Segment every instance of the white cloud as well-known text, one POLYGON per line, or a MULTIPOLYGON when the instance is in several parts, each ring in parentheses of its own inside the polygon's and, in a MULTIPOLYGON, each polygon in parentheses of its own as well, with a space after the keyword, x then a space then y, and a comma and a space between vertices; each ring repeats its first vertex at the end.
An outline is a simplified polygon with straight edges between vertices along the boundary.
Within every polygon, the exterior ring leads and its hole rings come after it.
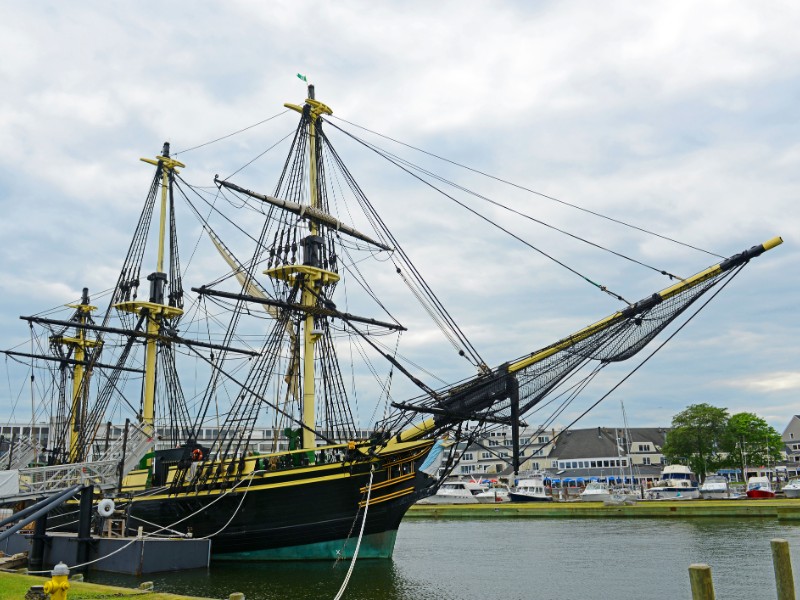
POLYGON ((766 393, 783 392, 800 390, 800 372, 796 371, 794 372, 783 372, 765 373, 759 376, 755 376, 747 378, 735 379, 725 384, 732 387, 742 387, 749 390, 761 393, 766 393))

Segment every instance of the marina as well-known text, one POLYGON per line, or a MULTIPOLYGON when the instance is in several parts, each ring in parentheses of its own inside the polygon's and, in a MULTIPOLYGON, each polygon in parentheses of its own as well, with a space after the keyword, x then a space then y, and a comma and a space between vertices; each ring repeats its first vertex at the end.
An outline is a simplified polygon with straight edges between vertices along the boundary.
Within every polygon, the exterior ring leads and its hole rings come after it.
POLYGON ((784 522, 800 522, 800 499, 744 500, 666 500, 639 501, 631 505, 609 505, 602 502, 541 502, 507 503, 495 505, 414 505, 407 514, 406 519, 455 518, 508 519, 584 518, 593 519, 609 517, 622 518, 727 518, 734 519, 757 518, 775 519, 784 522))

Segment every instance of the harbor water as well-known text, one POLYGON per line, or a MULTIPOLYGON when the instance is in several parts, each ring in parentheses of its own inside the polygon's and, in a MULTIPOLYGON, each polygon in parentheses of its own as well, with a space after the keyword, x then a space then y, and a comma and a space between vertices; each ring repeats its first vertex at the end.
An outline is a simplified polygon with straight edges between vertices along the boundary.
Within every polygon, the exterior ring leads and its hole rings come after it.
MULTIPOLYGON (((344 597, 348 600, 486 600, 491 599, 584 600, 588 597, 626 600, 691 598, 688 568, 693 562, 711 565, 717 597, 729 600, 776 597, 770 542, 775 537, 789 540, 796 582, 800 583, 800 522, 780 522, 770 519, 608 519, 454 520, 407 519, 401 525, 393 560, 358 561, 344 597)), ((136 587, 144 579, 155 582, 155 590, 211 598, 227 598, 230 593, 242 592, 248 600, 317 600, 334 597, 345 578, 350 561, 336 563, 318 562, 212 564, 209 570, 149 575, 143 578, 92 572, 87 581, 136 587)))

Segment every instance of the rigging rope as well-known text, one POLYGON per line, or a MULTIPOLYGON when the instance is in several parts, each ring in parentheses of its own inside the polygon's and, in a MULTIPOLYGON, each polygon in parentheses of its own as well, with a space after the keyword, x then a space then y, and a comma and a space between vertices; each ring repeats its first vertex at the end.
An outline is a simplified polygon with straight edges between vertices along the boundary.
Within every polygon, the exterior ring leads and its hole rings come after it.
POLYGON ((665 240, 718 258, 724 258, 723 256, 693 245, 679 241, 636 225, 596 212, 537 191, 496 176, 440 156, 436 154, 422 149, 354 123, 340 117, 333 116, 338 120, 393 142, 477 174, 521 190, 586 213, 665 240))
POLYGON ((372 151, 429 187, 457 204, 469 212, 513 238, 577 276, 601 291, 610 295, 620 301, 629 305, 632 304, 619 294, 615 293, 606 286, 599 284, 580 272, 517 235, 456 198, 452 195, 447 193, 401 164, 384 151, 344 130, 331 123, 335 128, 372 151))
POLYGON ((358 540, 356 545, 351 563, 346 576, 339 591, 334 598, 334 600, 341 600, 342 597, 346 589, 355 566, 363 536, 367 519, 367 515, 370 503, 371 493, 374 471, 374 465, 371 465, 370 477, 366 492, 367 495, 364 507, 364 514, 358 540))
POLYGON ((195 150, 228 138, 241 133, 258 126, 289 112, 288 109, 268 118, 249 126, 218 138, 209 141, 187 149, 174 152, 173 155, 177 157, 178 154, 185 153, 195 150))

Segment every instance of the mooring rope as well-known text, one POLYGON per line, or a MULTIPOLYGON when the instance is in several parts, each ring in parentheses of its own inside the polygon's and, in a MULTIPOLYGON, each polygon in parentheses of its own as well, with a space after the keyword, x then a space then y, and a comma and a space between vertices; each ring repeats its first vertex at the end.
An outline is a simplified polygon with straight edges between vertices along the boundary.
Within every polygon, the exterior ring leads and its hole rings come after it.
POLYGON ((350 567, 339 591, 333 600, 341 600, 342 597, 346 589, 355 566, 364 532, 367 518, 374 472, 374 465, 371 466, 370 477, 367 489, 367 495, 364 507, 364 514, 358 540, 354 552, 350 567))

